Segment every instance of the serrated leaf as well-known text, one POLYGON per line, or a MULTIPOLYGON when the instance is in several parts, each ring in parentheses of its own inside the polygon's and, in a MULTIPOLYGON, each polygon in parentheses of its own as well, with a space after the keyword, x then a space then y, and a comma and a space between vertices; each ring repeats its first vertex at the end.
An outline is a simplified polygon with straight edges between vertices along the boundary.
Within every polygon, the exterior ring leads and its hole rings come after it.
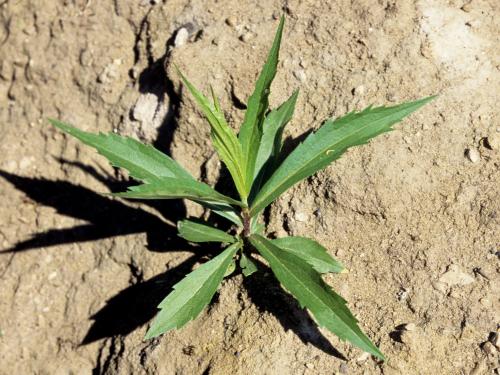
POLYGON ((157 315, 152 325, 146 334, 145 339, 149 339, 160 335, 172 329, 180 328, 190 321, 197 317, 202 310, 211 300, 229 267, 236 252, 240 248, 240 243, 235 243, 227 248, 220 254, 211 260, 201 265, 173 287, 173 291, 157 306, 161 310, 157 315))
POLYGON ((154 180, 149 183, 130 187, 128 191, 112 195, 130 199, 182 199, 180 198, 190 199, 197 202, 218 203, 224 203, 242 206, 242 203, 224 195, 219 193, 208 185, 198 181, 189 179, 181 179, 166 177, 162 177, 154 180))
POLYGON ((194 242, 216 242, 231 243, 236 242, 237 239, 233 236, 221 230, 208 225, 203 224, 194 222, 189 220, 183 220, 178 222, 178 232, 179 236, 189 241, 194 242))
POLYGON ((255 165, 258 150, 263 129, 262 128, 265 115, 269 105, 270 86, 276 74, 279 53, 284 23, 284 17, 281 17, 280 23, 277 30, 274 41, 263 68, 258 78, 254 91, 249 99, 244 119, 240 129, 239 138, 242 148, 243 157, 245 162, 245 182, 247 191, 250 191, 254 179, 255 165))
POLYGON ((242 270, 243 276, 247 277, 251 275, 257 271, 257 267, 251 258, 248 257, 244 254, 242 254, 240 259, 239 264, 242 270))
POLYGON ((76 128, 70 125, 54 119, 49 119, 51 124, 68 134, 73 136, 88 145, 96 149, 99 153, 107 158, 113 166, 125 169, 129 172, 130 176, 138 180, 147 181, 159 177, 175 177, 185 179, 194 179, 190 174, 175 161, 150 145, 146 145, 130 137, 125 137, 112 133, 106 134, 102 133, 96 134, 83 131, 76 128))
POLYGON ((285 237, 271 240, 272 243, 281 249, 292 253, 306 262, 315 269, 318 273, 326 273, 331 272, 336 273, 340 273, 345 270, 344 266, 330 255, 328 254, 327 249, 314 240, 309 238, 303 237, 293 236, 291 237, 285 237))
POLYGON ((243 166, 244 168, 243 156, 241 146, 236 136, 231 128, 227 123, 222 112, 218 101, 212 89, 212 93, 214 102, 212 105, 205 96, 191 84, 183 74, 178 70, 179 75, 184 83, 195 99, 209 123, 211 127, 211 134, 212 142, 221 159, 226 166, 232 177, 239 194, 243 201, 247 201, 246 200, 250 191, 246 191, 243 166))
POLYGON ((393 125, 434 98, 429 97, 420 100, 391 107, 380 107, 374 108, 370 107, 360 112, 352 112, 339 119, 326 121, 316 132, 309 135, 304 142, 297 146, 272 175, 259 192, 253 202, 250 211, 250 215, 254 216, 294 184, 324 168, 333 161, 337 159, 350 147, 367 143, 371 138, 391 130, 393 125))
POLYGON ((251 197, 256 195, 260 187, 262 182, 265 182, 275 169, 280 151, 282 146, 282 139, 283 129, 293 116, 294 110, 298 95, 298 89, 290 97, 290 98, 276 109, 267 114, 264 120, 263 127, 263 132, 257 154, 255 168, 255 174, 251 193, 251 197))
POLYGON ((308 308, 319 325, 328 329, 338 336, 341 340, 346 340, 364 350, 383 360, 384 356, 379 350, 358 327, 357 321, 346 305, 346 301, 332 290, 321 278, 320 274, 315 271, 311 266, 293 253, 282 250, 267 239, 259 235, 251 235, 249 240, 252 244, 268 262, 273 272, 282 285, 297 299, 302 306, 308 308))

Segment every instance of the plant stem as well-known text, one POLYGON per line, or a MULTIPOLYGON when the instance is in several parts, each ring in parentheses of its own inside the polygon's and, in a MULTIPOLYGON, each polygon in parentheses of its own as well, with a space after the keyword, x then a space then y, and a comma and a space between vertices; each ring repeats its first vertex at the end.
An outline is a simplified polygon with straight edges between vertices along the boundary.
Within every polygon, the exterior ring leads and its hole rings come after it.
POLYGON ((251 226, 251 219, 248 208, 243 208, 242 210, 243 230, 243 236, 246 238, 250 236, 251 226))

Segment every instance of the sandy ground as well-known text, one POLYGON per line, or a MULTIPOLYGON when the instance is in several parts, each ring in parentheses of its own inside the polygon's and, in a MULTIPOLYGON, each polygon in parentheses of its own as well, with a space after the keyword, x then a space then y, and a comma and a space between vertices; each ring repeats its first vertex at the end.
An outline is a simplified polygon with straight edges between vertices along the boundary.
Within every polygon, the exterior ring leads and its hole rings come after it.
POLYGON ((495 0, 346 1, 180 1, 0 0, 0 311, 0 374, 499 374, 499 351, 491 342, 500 322, 500 217, 500 122, 498 104, 500 97, 500 6, 495 0), (316 326, 267 272, 244 280, 240 274, 225 281, 210 308, 186 327, 149 342, 141 340, 159 302, 182 276, 206 258, 204 248, 192 246, 176 238, 175 221, 184 215, 199 216, 204 212, 192 204, 169 202, 137 204, 109 198, 98 193, 122 190, 128 180, 93 151, 47 126, 46 117, 57 117, 90 131, 114 131, 142 139, 171 154, 196 176, 214 185, 219 179, 220 164, 209 143, 208 128, 173 70, 174 62, 201 88, 213 84, 232 126, 237 130, 244 113, 244 108, 282 12, 287 18, 279 72, 272 89, 271 104, 275 107, 297 88, 301 90, 295 117, 286 132, 288 148, 302 134, 328 118, 373 104, 389 104, 437 93, 439 98, 397 126, 397 130, 350 152, 338 162, 289 191, 272 206, 266 217, 268 235, 275 236, 290 234, 315 237, 349 268, 351 273, 326 279, 349 301, 363 328, 389 359, 381 364, 316 326))

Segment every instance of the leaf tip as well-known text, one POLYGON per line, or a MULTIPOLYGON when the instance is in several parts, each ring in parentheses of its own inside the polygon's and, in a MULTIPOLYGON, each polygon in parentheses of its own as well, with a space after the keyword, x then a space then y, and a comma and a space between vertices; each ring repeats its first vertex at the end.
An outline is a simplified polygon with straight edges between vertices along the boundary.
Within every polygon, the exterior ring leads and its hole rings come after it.
POLYGON ((155 327, 156 326, 153 326, 149 328, 144 337, 144 341, 152 339, 161 335, 163 333, 158 331, 155 327))

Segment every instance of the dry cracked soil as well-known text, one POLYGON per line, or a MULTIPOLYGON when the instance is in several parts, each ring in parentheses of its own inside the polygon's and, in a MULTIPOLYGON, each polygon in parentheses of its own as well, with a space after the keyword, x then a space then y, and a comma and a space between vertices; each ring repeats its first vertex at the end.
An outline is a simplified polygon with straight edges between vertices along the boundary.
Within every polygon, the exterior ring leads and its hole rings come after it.
POLYGON ((500 4, 494 0, 358 0, 219 1, 186 0, 2 0, 0 10, 0 374, 465 374, 500 374, 497 328, 500 321, 500 175, 500 54, 500 4), (284 132, 288 149, 325 119, 373 104, 390 104, 434 94, 440 97, 398 125, 396 130, 347 153, 341 160, 291 189, 272 205, 265 216, 268 236, 298 235, 315 237, 349 268, 350 272, 325 279, 348 301, 363 328, 389 359, 382 364, 316 326, 266 269, 246 280, 239 274, 225 280, 210 307, 184 328, 148 342, 142 339, 158 303, 185 273, 207 260, 207 250, 179 240, 174 222, 185 215, 199 217, 207 214, 191 203, 168 201, 136 203, 111 198, 100 193, 124 189, 129 180, 93 151, 47 125, 46 117, 56 117, 89 131, 112 131, 148 142, 170 154, 197 177, 211 184, 228 185, 210 144, 208 128, 173 68, 176 63, 194 83, 206 90, 213 85, 232 127, 239 128, 245 105, 282 13, 287 17, 279 69, 271 94, 271 106, 279 105, 295 89, 301 89, 295 116, 284 132))

